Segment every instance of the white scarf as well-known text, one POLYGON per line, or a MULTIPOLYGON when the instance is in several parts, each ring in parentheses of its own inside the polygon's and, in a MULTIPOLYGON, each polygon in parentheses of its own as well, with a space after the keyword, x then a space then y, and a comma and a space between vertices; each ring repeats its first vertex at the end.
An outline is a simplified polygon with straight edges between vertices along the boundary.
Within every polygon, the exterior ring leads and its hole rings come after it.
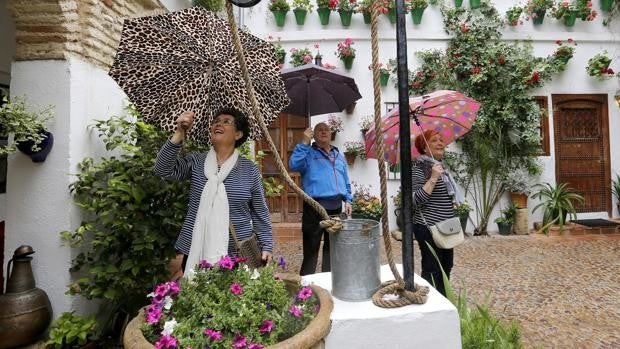
POLYGON ((193 269, 201 260, 205 259, 212 264, 216 262, 223 256, 228 255, 229 227, 229 204, 226 189, 223 182, 236 164, 239 154, 237 150, 222 164, 218 172, 217 160, 215 151, 211 149, 207 154, 204 164, 204 172, 208 181, 203 189, 193 229, 191 245, 187 263, 189 277, 193 274, 193 269))

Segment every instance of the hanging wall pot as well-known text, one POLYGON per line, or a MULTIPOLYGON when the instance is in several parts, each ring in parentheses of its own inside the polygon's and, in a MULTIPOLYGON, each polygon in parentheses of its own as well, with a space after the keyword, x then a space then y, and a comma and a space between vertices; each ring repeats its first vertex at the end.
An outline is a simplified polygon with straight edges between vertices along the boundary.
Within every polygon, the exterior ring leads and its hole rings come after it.
POLYGON ((31 158, 33 162, 44 162, 47 156, 50 152, 53 146, 54 139, 52 133, 44 130, 39 132, 45 137, 38 146, 40 149, 37 151, 33 151, 34 142, 30 141, 21 142, 16 146, 21 152, 27 155, 31 158))

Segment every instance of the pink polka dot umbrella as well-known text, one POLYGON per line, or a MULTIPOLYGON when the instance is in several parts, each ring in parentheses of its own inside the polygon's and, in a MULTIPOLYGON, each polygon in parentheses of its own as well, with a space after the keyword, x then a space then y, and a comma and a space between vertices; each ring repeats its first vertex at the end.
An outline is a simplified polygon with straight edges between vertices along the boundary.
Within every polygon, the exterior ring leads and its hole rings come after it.
MULTIPOLYGON (((446 90, 440 90, 418 97, 410 98, 409 104, 411 120, 409 124, 411 135, 411 144, 413 145, 416 136, 429 129, 433 129, 443 136, 444 143, 448 144, 468 132, 473 125, 480 107, 480 103, 458 91, 446 90), (414 112, 421 126, 416 124, 413 117, 414 112)), ((399 108, 395 108, 382 117, 381 128, 385 147, 384 154, 385 161, 394 164, 399 163, 400 154, 399 143, 399 108)), ((365 136, 365 149, 368 158, 377 158, 375 147, 377 136, 373 122, 365 136)), ((419 156, 416 148, 412 146, 411 151, 412 158, 419 156)))

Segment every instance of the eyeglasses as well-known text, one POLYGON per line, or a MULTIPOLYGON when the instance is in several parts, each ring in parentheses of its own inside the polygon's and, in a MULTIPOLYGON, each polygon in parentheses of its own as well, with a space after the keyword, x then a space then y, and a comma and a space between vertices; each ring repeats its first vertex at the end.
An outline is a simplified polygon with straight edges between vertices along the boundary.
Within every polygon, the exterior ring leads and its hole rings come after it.
POLYGON ((216 119, 218 120, 214 120, 211 126, 219 125, 226 126, 230 126, 235 124, 235 120, 231 119, 216 119))

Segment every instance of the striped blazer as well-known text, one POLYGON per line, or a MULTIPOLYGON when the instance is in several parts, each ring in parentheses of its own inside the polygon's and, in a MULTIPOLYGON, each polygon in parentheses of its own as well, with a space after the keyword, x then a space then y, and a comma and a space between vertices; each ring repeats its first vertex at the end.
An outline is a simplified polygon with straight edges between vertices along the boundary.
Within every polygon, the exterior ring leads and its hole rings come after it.
MULTIPOLYGON (((258 239, 263 251, 273 252, 273 242, 271 221, 264 194, 260 172, 255 164, 249 159, 239 156, 239 160, 224 181, 229 203, 229 210, 230 220, 234 227, 239 240, 243 240, 251 236, 252 232, 256 232, 258 239)), ((180 156, 181 145, 176 145, 168 140, 159 151, 154 168, 154 172, 165 179, 180 180, 190 179, 190 188, 188 210, 175 246, 178 251, 188 255, 191 247, 193 229, 196 218, 202 192, 208 180, 204 174, 204 164, 206 157, 206 153, 190 153, 185 156, 180 156)), ((229 237, 228 253, 236 256, 236 249, 232 237, 229 237)))

